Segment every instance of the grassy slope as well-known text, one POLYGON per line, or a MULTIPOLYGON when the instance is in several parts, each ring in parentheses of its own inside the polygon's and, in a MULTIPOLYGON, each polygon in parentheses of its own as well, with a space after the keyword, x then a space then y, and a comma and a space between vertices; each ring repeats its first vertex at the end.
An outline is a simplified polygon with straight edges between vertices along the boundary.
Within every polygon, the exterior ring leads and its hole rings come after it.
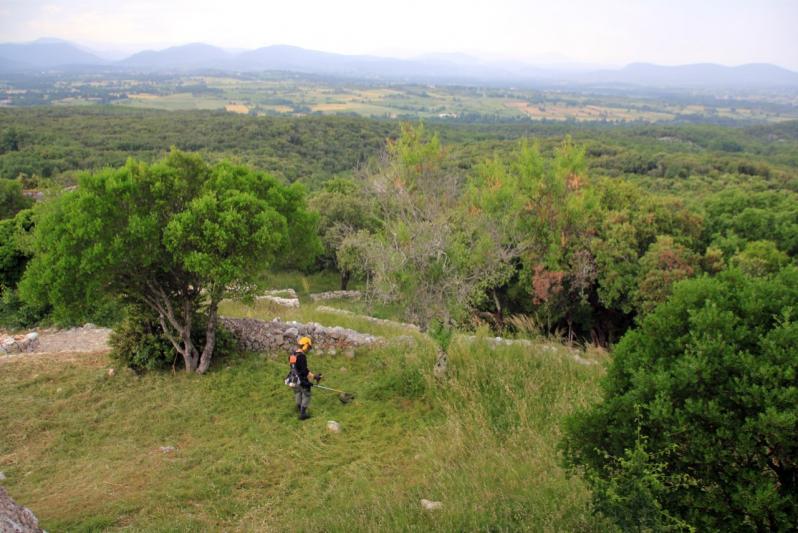
POLYGON ((509 530, 555 531, 600 528, 587 513, 588 491, 578 479, 567 479, 558 464, 556 449, 563 415, 595 398, 601 369, 577 365, 561 353, 541 351, 524 352, 520 347, 490 348, 483 344, 455 344, 450 351, 451 380, 444 386, 429 378, 434 355, 432 346, 423 342, 412 349, 400 343, 358 353, 354 360, 329 356, 311 357, 311 367, 326 373, 329 385, 355 391, 357 399, 346 406, 321 391, 314 392, 311 420, 301 424, 295 417, 290 394, 281 383, 286 363, 254 354, 219 362, 206 377, 118 372, 113 378, 106 377, 107 356, 95 354, 61 362, 42 359, 0 364, 0 429, 0 467, 7 475, 6 487, 17 500, 32 508, 49 531, 84 531, 110 529, 161 531, 223 530, 260 531, 509 530), (431 514, 420 510, 419 498, 444 501, 444 510, 431 514), (334 419, 343 424, 341 434, 327 433, 325 423, 334 419), (177 446, 177 453, 165 454, 158 450, 165 445, 177 446))

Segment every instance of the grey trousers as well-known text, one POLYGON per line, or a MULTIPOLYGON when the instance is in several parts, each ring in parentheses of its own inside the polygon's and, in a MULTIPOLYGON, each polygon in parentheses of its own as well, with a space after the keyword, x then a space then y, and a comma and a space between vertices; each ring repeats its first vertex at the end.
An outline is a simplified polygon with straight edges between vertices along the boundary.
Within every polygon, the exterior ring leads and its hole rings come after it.
POLYGON ((311 390, 300 386, 295 389, 295 397, 296 405, 306 409, 309 406, 311 398, 311 390))

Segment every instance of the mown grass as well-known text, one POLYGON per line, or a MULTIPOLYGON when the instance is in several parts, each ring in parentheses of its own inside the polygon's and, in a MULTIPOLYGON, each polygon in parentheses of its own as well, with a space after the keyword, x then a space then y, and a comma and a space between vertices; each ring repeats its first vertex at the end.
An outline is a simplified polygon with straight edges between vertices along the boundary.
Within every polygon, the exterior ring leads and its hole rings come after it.
POLYGON ((107 355, 90 355, 63 361, 41 357, 0 365, 0 429, 0 469, 8 475, 5 485, 15 499, 33 509, 46 529, 53 531, 409 531, 563 531, 604 529, 587 514, 589 495, 581 480, 565 477, 556 453, 562 417, 596 398, 600 368, 577 365, 562 353, 457 342, 450 348, 451 377, 443 384, 430 377, 435 351, 430 343, 407 344, 406 340, 359 352, 355 358, 311 356, 311 368, 324 372, 330 386, 355 392, 356 399, 345 406, 332 394, 314 390, 310 421, 297 421, 290 392, 282 384, 286 362, 252 353, 217 362, 208 375, 106 373, 107 355), (443 510, 431 512, 421 510, 420 498, 443 501, 443 510), (342 432, 334 435, 325 429, 327 419, 341 422, 342 432), (176 446, 174 453, 161 453, 160 446, 176 446))

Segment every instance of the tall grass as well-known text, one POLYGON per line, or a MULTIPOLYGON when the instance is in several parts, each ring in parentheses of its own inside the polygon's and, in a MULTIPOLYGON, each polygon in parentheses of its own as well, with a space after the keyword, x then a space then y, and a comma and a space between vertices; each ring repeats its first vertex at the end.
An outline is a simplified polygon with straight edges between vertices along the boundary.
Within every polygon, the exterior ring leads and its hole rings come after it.
POLYGON ((587 512, 588 492, 579 480, 565 478, 555 451, 563 415, 595 398, 600 369, 577 365, 561 354, 455 341, 450 348, 450 379, 439 383, 430 376, 436 349, 423 340, 411 349, 395 343, 361 353, 354 359, 311 355, 310 368, 324 372, 330 386, 353 392, 357 399, 344 406, 334 395, 314 390, 310 421, 297 421, 290 393, 281 382, 286 364, 253 354, 223 361, 204 377, 152 373, 138 377, 125 371, 108 378, 105 355, 86 356, 63 362, 46 358, 0 364, 0 429, 0 467, 7 475, 6 487, 14 498, 32 508, 49 531, 125 530, 130 531, 473 531, 560 531, 597 529, 587 512), (443 501, 443 509, 433 512, 421 510, 420 498, 443 501), (328 433, 326 420, 340 421, 342 433, 328 433), (176 452, 162 453, 160 446, 176 446, 176 452))

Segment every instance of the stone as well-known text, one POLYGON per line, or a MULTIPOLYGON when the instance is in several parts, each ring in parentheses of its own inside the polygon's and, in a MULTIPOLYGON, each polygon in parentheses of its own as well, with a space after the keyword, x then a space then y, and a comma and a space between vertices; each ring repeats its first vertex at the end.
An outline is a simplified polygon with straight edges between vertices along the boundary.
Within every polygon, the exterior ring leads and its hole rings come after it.
POLYGON ((328 430, 329 431, 333 433, 340 433, 341 429, 341 427, 339 423, 335 421, 328 421, 326 425, 326 426, 328 430))
POLYGON ((3 481, 7 479, 4 473, 5 472, 0 471, 0 481, 3 481))
POLYGON ((0 350, 7 354, 13 351, 18 351, 18 346, 16 342, 13 337, 5 337, 0 344, 0 350))
POLYGON ((349 348, 344 351, 345 358, 346 357, 352 360, 355 356, 355 352, 354 349, 350 348, 349 348))
POLYGON ((173 446, 162 446, 159 448, 161 452, 166 453, 171 453, 176 451, 176 448, 173 446))
POLYGON ((344 373, 348 372, 348 369, 345 367, 341 367, 339 370, 339 372, 344 373))
POLYGON ((271 303, 285 307, 294 308, 300 308, 300 303, 297 298, 284 298, 279 296, 265 295, 255 297, 255 301, 267 301, 271 303))
POLYGON ((113 377, 115 374, 115 369, 113 368, 109 368, 107 372, 107 374, 109 377, 113 377))
POLYGON ((443 503, 439 501, 433 501, 425 499, 421 499, 420 502, 423 509, 428 511, 439 510, 443 508, 443 503))
POLYGON ((33 512, 13 501, 3 487, 0 487, 0 531, 4 532, 23 533, 38 533, 44 531, 38 526, 38 521, 33 512))

